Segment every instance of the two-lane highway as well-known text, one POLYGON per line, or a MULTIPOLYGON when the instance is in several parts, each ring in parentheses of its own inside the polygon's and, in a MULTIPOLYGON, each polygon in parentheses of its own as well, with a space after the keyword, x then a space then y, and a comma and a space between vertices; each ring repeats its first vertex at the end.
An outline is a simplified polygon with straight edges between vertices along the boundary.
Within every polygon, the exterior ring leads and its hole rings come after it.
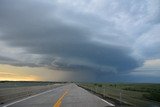
POLYGON ((106 101, 94 95, 83 89, 79 87, 75 84, 68 84, 61 87, 56 88, 52 90, 47 91, 33 96, 20 100, 6 105, 2 107, 99 107, 114 106, 113 104, 109 103, 106 101))

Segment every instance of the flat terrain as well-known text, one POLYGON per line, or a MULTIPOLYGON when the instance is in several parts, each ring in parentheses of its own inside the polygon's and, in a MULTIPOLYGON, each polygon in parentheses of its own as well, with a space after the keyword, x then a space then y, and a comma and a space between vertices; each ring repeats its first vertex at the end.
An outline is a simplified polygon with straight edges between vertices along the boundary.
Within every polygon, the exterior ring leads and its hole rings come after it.
POLYGON ((113 106, 112 104, 94 95, 80 87, 79 87, 75 84, 65 84, 65 85, 60 87, 54 88, 53 89, 30 97, 16 101, 5 105, 2 106, 4 107, 102 107, 113 106))
POLYGON ((0 81, 0 89, 7 88, 17 88, 24 87, 37 86, 46 86, 48 85, 61 84, 65 82, 48 82, 34 81, 0 81))
POLYGON ((71 83, 39 82, 12 82, 6 81, 4 82, 0 82, 0 107, 54 107, 99 107, 116 106, 126 107, 130 106, 143 107, 160 107, 160 84, 139 84, 133 83, 135 84, 113 83, 77 83, 77 86, 75 83, 71 83))
POLYGON ((124 102, 134 106, 143 107, 160 107, 160 84, 135 84, 137 83, 131 84, 127 84, 117 83, 119 84, 113 83, 80 83, 79 85, 84 88, 87 89, 92 92, 96 93, 100 95, 106 99, 114 99, 118 102, 120 103, 124 102))
POLYGON ((50 90, 57 87, 61 86, 64 84, 59 84, 51 83, 53 84, 49 83, 51 84, 47 83, 42 83, 44 82, 40 83, 36 82, 37 83, 33 82, 3 82, 5 83, 1 83, 0 94, 0 105, 11 102, 15 100, 21 99, 29 96, 44 92, 45 91, 50 90))

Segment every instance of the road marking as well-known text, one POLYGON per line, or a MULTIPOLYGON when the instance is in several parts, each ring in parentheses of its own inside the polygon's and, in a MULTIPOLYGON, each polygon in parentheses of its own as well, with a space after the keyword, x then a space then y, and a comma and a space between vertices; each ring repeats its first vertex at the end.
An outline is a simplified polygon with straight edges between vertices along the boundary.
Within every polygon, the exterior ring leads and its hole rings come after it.
MULTIPOLYGON (((103 99, 93 94, 91 95, 94 95, 95 96, 104 102, 111 106, 116 106, 114 104, 110 103, 103 99)), ((87 92, 89 92, 91 94, 89 91, 85 90, 85 89, 78 86, 80 88, 86 91, 87 92)))
POLYGON ((50 90, 49 90, 35 95, 31 96, 28 97, 14 102, 7 104, 1 107, 8 107, 9 106, 17 103, 31 98, 44 94, 52 91, 56 89, 57 88, 50 90))
POLYGON ((111 106, 116 106, 114 105, 111 103, 110 103, 103 99, 99 97, 98 96, 99 99, 111 106))
POLYGON ((65 91, 63 94, 57 101, 54 105, 53 107, 60 107, 61 104, 63 99, 66 95, 68 92, 69 91, 65 91))

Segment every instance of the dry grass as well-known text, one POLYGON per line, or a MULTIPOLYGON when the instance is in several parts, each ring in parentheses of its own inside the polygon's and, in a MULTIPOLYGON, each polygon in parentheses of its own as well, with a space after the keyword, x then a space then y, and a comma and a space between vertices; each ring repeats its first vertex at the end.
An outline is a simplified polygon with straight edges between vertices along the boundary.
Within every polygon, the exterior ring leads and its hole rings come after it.
POLYGON ((12 101, 20 99, 26 97, 40 93, 51 89, 55 88, 62 85, 58 84, 60 85, 53 84, 55 85, 36 86, 27 86, 23 87, 7 88, 1 88, 0 91, 0 105, 10 102, 12 102, 12 101))

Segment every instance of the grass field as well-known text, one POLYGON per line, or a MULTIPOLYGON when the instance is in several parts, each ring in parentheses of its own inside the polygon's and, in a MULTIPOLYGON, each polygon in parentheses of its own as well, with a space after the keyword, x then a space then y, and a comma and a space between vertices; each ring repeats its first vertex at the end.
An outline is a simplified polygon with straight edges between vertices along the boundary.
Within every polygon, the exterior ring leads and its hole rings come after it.
POLYGON ((41 86, 52 85, 58 83, 63 83, 61 82, 48 82, 34 81, 0 81, 0 89, 5 88, 12 88, 19 87, 23 87, 28 86, 26 87, 33 86, 41 86))
POLYGON ((90 90, 92 91, 111 98, 116 99, 121 102, 126 102, 131 105, 141 107, 160 107, 160 84, 126 84, 118 83, 120 84, 106 83, 81 83, 80 86, 90 90))
MULTIPOLYGON (((125 103, 138 107, 160 107, 160 84, 129 84, 117 83, 119 84, 111 83, 76 83, 80 86, 91 91, 99 94, 106 98, 115 99, 121 104, 124 102, 125 103)), ((57 87, 55 84, 62 84, 62 81, 61 83, 57 82, 34 82, 16 81, 1 81, 0 84, 0 104, 3 104, 16 99, 21 98, 35 94, 47 90, 57 87)))
POLYGON ((29 81, 31 82, 21 81, 1 81, 0 84, 0 106, 9 102, 20 99, 25 98, 25 97, 40 93, 46 91, 57 87, 63 85, 62 83, 54 82, 35 82, 29 81))

